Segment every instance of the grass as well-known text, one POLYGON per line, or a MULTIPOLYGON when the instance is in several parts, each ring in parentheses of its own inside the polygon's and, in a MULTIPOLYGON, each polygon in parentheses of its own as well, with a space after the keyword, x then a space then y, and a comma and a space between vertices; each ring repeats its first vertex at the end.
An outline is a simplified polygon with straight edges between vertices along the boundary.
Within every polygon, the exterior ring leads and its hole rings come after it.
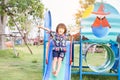
MULTIPOLYGON (((12 49, 2 50, 0 50, 0 80, 42 80, 42 76, 43 60, 43 47, 42 45, 40 46, 30 46, 31 50, 32 48, 33 54, 34 55, 31 55, 26 46, 17 46, 16 49, 18 53, 19 51, 19 57, 16 57, 15 54, 14 54, 12 49)), ((117 77, 101 76, 85 75, 83 76, 83 80, 117 80, 117 77)), ((78 65, 79 61, 78 56, 79 49, 77 48, 75 48, 75 65, 78 65)), ((79 80, 79 74, 72 74, 71 80, 79 80)))
POLYGON ((0 80, 41 80, 42 78, 42 53, 41 55, 42 51, 42 46, 32 46, 31 48, 34 53, 33 54, 33 55, 30 54, 28 50, 25 46, 20 46, 22 47, 17 47, 17 52, 19 52, 19 57, 15 57, 15 56, 12 49, 4 50, 0 51, 0 80))

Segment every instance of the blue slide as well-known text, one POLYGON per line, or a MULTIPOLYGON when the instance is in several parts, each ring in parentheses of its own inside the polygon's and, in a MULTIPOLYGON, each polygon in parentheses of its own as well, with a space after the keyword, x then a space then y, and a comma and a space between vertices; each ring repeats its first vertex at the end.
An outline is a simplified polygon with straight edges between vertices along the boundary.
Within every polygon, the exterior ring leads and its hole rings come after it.
POLYGON ((59 73, 57 77, 55 77, 52 73, 52 52, 53 44, 51 40, 50 43, 48 54, 48 64, 45 65, 45 70, 43 78, 43 80, 71 80, 71 71, 70 58, 70 43, 71 42, 67 41, 67 46, 66 47, 67 49, 65 57, 61 65, 61 68, 59 73))

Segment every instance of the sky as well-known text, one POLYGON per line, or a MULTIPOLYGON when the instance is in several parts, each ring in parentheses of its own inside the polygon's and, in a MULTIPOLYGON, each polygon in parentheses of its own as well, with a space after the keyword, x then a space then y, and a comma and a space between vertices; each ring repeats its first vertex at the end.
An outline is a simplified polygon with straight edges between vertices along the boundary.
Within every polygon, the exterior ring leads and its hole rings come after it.
POLYGON ((71 24, 75 24, 74 21, 74 16, 77 11, 79 7, 79 3, 78 0, 43 0, 43 2, 46 8, 49 8, 47 9, 51 11, 52 19, 52 26, 55 27, 56 27, 57 24, 63 22, 61 23, 65 23, 67 25, 71 24))

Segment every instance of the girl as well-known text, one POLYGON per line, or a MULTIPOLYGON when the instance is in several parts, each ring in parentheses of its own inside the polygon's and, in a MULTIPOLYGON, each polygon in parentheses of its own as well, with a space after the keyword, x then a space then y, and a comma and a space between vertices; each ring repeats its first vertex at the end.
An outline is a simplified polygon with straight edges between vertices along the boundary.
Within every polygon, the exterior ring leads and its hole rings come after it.
MULTIPOLYGON (((54 45, 52 52, 53 54, 53 59, 52 68, 52 72, 54 76, 57 76, 60 70, 61 64, 65 56, 66 50, 66 46, 67 34, 66 36, 67 29, 65 24, 61 23, 57 25, 56 32, 54 32, 50 30, 47 28, 45 28, 40 26, 37 28, 41 28, 45 30, 49 33, 51 38, 53 39, 54 45)), ((70 31, 70 35, 72 35, 76 33, 76 30, 78 32, 80 28, 81 27, 77 27, 75 28, 70 31)))

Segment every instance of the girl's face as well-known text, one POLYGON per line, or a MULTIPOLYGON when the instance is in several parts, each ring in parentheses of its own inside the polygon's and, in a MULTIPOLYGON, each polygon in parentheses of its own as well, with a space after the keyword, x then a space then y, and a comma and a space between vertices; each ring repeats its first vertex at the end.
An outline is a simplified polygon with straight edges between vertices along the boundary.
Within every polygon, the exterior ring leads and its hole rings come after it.
POLYGON ((60 35, 64 34, 65 30, 64 28, 58 28, 58 34, 60 35))

